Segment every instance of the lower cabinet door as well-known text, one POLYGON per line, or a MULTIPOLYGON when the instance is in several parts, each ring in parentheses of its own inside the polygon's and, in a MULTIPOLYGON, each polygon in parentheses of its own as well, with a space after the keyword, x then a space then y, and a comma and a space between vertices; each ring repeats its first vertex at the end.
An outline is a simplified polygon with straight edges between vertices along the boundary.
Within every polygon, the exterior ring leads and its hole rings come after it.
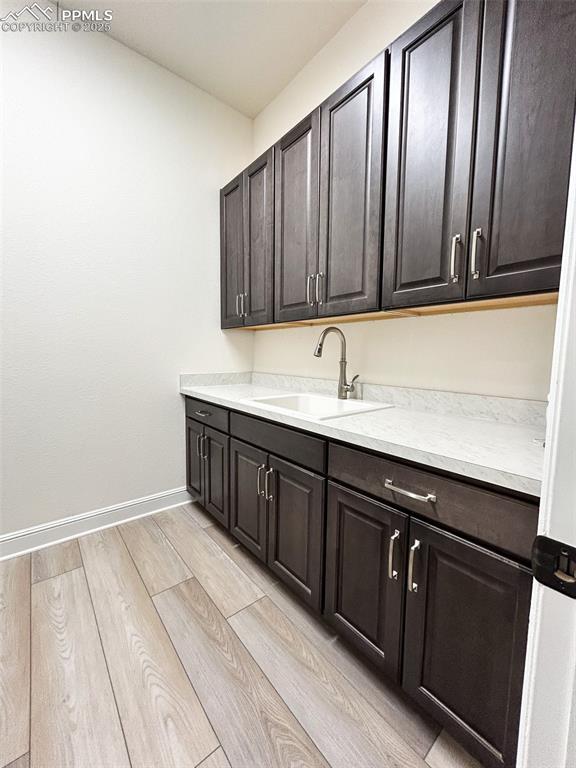
POLYGON ((325 481, 323 477, 270 455, 269 464, 270 471, 267 481, 269 516, 268 565, 287 585, 314 609, 321 611, 323 559, 324 497, 325 481))
POLYGON ((186 477, 187 489, 194 498, 201 503, 203 503, 203 463, 201 453, 202 452, 201 445, 204 432, 203 426, 192 419, 186 418, 186 477))
POLYGON ((205 437, 203 449, 204 472, 203 506, 223 525, 229 527, 229 444, 230 438, 216 430, 205 427, 205 437))
POLYGON ((410 527, 408 581, 405 630, 403 687, 446 728, 452 731, 485 766, 515 766, 532 579, 529 571, 522 566, 426 524, 412 521, 410 527))
POLYGON ((395 679, 399 678, 402 631, 402 615, 407 527, 407 515, 329 481, 328 487, 325 603, 324 612, 329 622, 344 636, 377 665, 395 679))
POLYGON ((230 445, 230 532, 255 555, 265 561, 266 557, 267 523, 267 507, 264 492, 264 478, 267 467, 267 453, 231 438, 230 445))

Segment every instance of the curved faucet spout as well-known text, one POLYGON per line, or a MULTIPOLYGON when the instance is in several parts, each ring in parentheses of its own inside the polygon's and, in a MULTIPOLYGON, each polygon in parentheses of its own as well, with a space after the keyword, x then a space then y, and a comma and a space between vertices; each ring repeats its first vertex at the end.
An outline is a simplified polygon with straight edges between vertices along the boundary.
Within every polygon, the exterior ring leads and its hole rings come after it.
POLYGON ((319 338, 314 354, 317 357, 321 357, 323 352, 323 346, 327 335, 332 332, 337 334, 340 340, 341 349, 340 360, 342 361, 346 361, 346 340, 344 334, 338 327, 330 326, 323 330, 319 338))
POLYGON ((347 382, 346 371, 347 362, 346 357, 346 340, 342 331, 333 325, 324 329, 321 334, 317 343, 314 353, 316 357, 321 358, 323 351, 323 346, 326 338, 329 333, 336 333, 340 340, 340 348, 341 346, 339 367, 340 371, 338 386, 338 399, 347 399, 349 393, 354 392, 355 388, 354 382, 359 376, 355 376, 350 384, 347 382))

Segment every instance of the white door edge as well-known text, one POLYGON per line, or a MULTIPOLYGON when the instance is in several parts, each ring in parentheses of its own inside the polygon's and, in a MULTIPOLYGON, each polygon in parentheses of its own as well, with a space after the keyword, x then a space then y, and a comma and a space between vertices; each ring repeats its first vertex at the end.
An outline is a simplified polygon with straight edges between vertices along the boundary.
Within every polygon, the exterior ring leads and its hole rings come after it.
MULTIPOLYGON (((517 768, 576 768, 576 601, 534 582, 530 619, 517 764, 517 768)), ((572 155, 571 172, 551 379, 541 504, 538 532, 576 547, 576 132, 572 155)))

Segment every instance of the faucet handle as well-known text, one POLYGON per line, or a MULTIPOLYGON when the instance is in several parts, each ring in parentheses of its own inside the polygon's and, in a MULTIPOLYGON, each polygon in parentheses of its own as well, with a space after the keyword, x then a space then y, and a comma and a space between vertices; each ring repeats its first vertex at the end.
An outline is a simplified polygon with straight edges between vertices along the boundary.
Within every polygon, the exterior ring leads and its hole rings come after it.
POLYGON ((359 378, 359 374, 358 374, 354 376, 349 384, 346 384, 346 391, 350 393, 354 392, 355 390, 355 381, 359 378))

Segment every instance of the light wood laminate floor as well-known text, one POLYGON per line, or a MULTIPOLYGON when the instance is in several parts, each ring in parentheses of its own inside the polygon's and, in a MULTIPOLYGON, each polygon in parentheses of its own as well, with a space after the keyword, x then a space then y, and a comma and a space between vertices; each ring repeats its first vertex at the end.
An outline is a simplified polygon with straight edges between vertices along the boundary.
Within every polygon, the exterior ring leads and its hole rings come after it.
POLYGON ((0 768, 351 768, 479 768, 479 764, 404 697, 399 689, 379 676, 283 587, 276 578, 196 505, 185 505, 0 563, 0 768))

